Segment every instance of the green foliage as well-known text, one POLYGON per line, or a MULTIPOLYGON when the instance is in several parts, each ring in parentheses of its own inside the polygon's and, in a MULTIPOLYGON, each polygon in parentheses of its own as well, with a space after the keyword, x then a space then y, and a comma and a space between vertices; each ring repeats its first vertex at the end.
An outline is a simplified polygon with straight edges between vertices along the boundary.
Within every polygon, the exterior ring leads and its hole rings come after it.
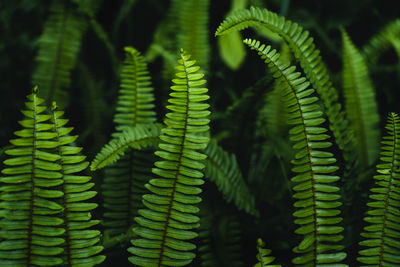
POLYGON ((380 133, 377 127, 379 124, 379 118, 375 96, 375 92, 371 81, 369 77, 367 66, 363 58, 348 36, 348 34, 342 29, 343 49, 343 87, 346 111, 354 133, 357 138, 355 141, 357 147, 358 157, 361 167, 365 168, 375 162, 378 152, 378 142, 380 133))
POLYGON ((39 51, 36 59, 37 63, 37 67, 32 77, 32 83, 40 87, 41 96, 46 99, 48 104, 56 101, 64 107, 67 103, 66 99, 69 95, 63 89, 69 88, 71 83, 71 76, 70 72, 74 68, 80 48, 82 37, 87 27, 86 21, 68 1, 62 0, 60 1, 53 1, 50 12, 51 13, 44 27, 44 30, 39 41, 39 51))
POLYGON ((255 198, 251 193, 244 180, 240 169, 239 168, 235 155, 230 154, 217 145, 216 140, 211 140, 204 152, 207 156, 205 163, 205 177, 215 183, 220 191, 222 192, 227 202, 231 202, 233 201, 239 210, 244 210, 254 216, 258 216, 259 213, 255 206, 255 198))
POLYGON ((96 156, 91 165, 91 171, 103 168, 107 166, 111 165, 119 160, 121 156, 125 155, 125 151, 129 148, 140 150, 146 147, 156 147, 158 143, 158 138, 160 134, 161 127, 157 124, 137 124, 136 127, 128 127, 120 134, 118 139, 113 139, 107 144, 103 148, 96 156))
POLYGON ((346 258, 346 253, 342 252, 343 246, 334 244, 344 238, 341 234, 343 227, 337 225, 343 220, 338 216, 341 212, 337 208, 343 205, 340 201, 341 196, 337 193, 340 189, 333 184, 341 178, 333 174, 338 170, 337 166, 333 165, 336 161, 332 153, 325 151, 333 144, 327 140, 331 137, 326 133, 327 129, 321 126, 325 120, 322 116, 322 112, 317 104, 318 97, 311 95, 316 91, 309 87, 310 83, 299 72, 295 72, 295 67, 279 60, 279 54, 269 46, 261 45, 259 41, 248 39, 243 41, 252 49, 256 50, 271 70, 273 77, 280 83, 280 87, 283 91, 285 104, 288 110, 288 125, 295 125, 290 130, 290 140, 295 142, 293 146, 296 152, 295 159, 291 161, 294 166, 291 170, 296 174, 291 180, 297 184, 292 188, 297 193, 292 196, 298 200, 293 204, 298 210, 293 214, 296 218, 295 223, 301 225, 295 232, 304 236, 303 241, 293 250, 297 253, 305 253, 293 260, 293 264, 334 264, 338 265, 346 258))
POLYGON ((143 207, 141 196, 145 191, 144 184, 149 180, 153 158, 149 152, 142 149, 148 147, 153 148, 158 142, 158 136, 161 128, 153 123, 155 119, 153 90, 146 62, 138 51, 131 47, 125 47, 126 58, 122 69, 119 94, 115 109, 116 113, 113 119, 115 125, 115 131, 112 135, 113 139, 103 147, 102 151, 98 154, 92 163, 91 169, 100 168, 113 163, 123 156, 118 162, 106 170, 102 185, 103 204, 105 209, 103 214, 104 220, 103 224, 106 228, 107 237, 126 233, 131 227, 134 222, 133 218, 138 215, 138 209, 143 207))
POLYGON ((359 243, 365 248, 359 251, 360 257, 358 257, 358 261, 369 266, 395 266, 400 264, 399 252, 398 249, 400 244, 399 239, 399 201, 399 165, 400 117, 395 113, 389 113, 386 127, 388 136, 383 137, 380 155, 381 162, 377 165, 377 175, 374 176, 375 184, 369 195, 370 201, 366 204, 370 209, 364 219, 369 224, 364 227, 364 232, 361 234, 365 239, 359 243))
POLYGON ((194 249, 195 245, 187 241, 198 236, 192 229, 198 227, 199 218, 195 215, 199 209, 194 205, 201 201, 201 197, 195 196, 201 192, 200 185, 204 183, 202 179, 203 175, 201 171, 205 166, 199 161, 204 160, 207 156, 197 151, 206 148, 208 138, 199 134, 209 130, 207 117, 211 112, 207 110, 209 105, 202 102, 208 99, 207 88, 202 87, 206 82, 203 78, 204 74, 199 72, 199 67, 195 65, 195 60, 190 60, 190 56, 181 51, 178 70, 172 84, 168 108, 171 112, 167 113, 165 121, 166 127, 162 129, 161 142, 155 154, 162 159, 154 163, 153 173, 160 177, 152 179, 145 186, 152 194, 143 195, 143 202, 147 209, 138 210, 141 216, 134 219, 140 226, 132 230, 141 238, 132 240, 132 247, 127 250, 134 255, 128 259, 133 263, 140 266, 181 266, 189 264, 196 255, 189 251, 194 249))
POLYGON ((223 21, 216 31, 216 35, 223 35, 235 31, 251 27, 265 28, 279 35, 287 43, 295 58, 299 62, 311 84, 315 88, 321 99, 330 124, 330 130, 334 133, 335 139, 340 148, 344 150, 346 160, 352 165, 352 153, 354 144, 348 127, 348 123, 341 108, 341 104, 338 101, 338 93, 332 86, 327 69, 320 56, 320 51, 316 49, 312 37, 309 36, 309 31, 304 31, 302 27, 297 24, 277 15, 277 14, 267 10, 252 7, 250 10, 240 10, 234 13, 223 21))
POLYGON ((394 48, 399 58, 400 58, 400 41, 398 37, 400 33, 400 19, 396 19, 390 23, 385 26, 380 32, 373 36, 363 48, 362 51, 364 57, 367 62, 372 65, 376 62, 381 54, 391 46, 394 48))
POLYGON ((269 249, 265 249, 265 244, 263 240, 259 238, 258 240, 257 238, 257 248, 258 252, 257 257, 258 263, 253 266, 256 267, 278 267, 282 265, 274 265, 270 264, 276 259, 272 256, 270 256, 271 252, 271 250, 269 249))
POLYGON ((6 150, 6 154, 13 156, 3 162, 7 167, 2 170, 4 176, 0 178, 2 184, 0 188, 1 192, 0 214, 1 218, 0 231, 3 240, 0 244, 0 260, 1 266, 52 266, 62 264, 68 266, 93 266, 104 261, 105 256, 99 255, 103 248, 98 244, 100 240, 100 231, 89 229, 94 225, 98 224, 99 220, 91 220, 91 211, 96 208, 97 204, 84 202, 96 196, 96 191, 89 191, 95 184, 90 182, 91 177, 79 174, 89 165, 84 156, 78 154, 82 148, 70 145, 78 136, 68 135, 74 128, 65 126, 68 120, 60 118, 64 113, 60 111, 54 111, 53 116, 44 114, 46 108, 41 104, 45 101, 37 96, 37 88, 28 96, 27 109, 22 111, 25 117, 20 123, 23 129, 15 132, 16 138, 10 141, 13 147, 6 150))

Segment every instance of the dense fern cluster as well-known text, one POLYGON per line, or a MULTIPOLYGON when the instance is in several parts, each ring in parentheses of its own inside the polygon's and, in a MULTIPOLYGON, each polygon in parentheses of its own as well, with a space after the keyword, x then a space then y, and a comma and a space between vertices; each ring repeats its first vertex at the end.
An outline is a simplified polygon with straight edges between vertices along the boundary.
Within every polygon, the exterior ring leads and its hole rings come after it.
MULTIPOLYGON (((37 49, 29 77, 33 88, 24 107, 13 107, 12 114, 21 109, 24 118, 17 121, 21 128, 10 138, 11 130, 6 133, 9 143, 0 149, 1 165, 0 188, 0 266, 207 266, 337 266, 400 266, 399 160, 400 126, 396 93, 392 89, 400 84, 398 59, 394 55, 400 55, 400 24, 398 18, 385 25, 363 46, 350 29, 356 18, 320 26, 320 17, 290 1, 233 0, 229 3, 206 0, 143 1, 51 0, 48 7, 43 7, 42 33, 28 48, 37 49), (82 134, 79 139, 58 105, 63 108, 82 134), (331 59, 333 55, 341 64, 331 69, 322 59, 331 59), (381 129, 387 115, 386 134, 381 139, 381 129), (261 64, 250 50, 256 51, 266 65, 261 64), (277 3, 281 3, 279 14, 266 8, 277 9, 277 3), (153 31, 153 38, 148 38, 149 29, 153 31)), ((8 12, 19 5, 10 0, 8 12)), ((10 88, 10 92, 26 92, 19 88, 10 88)), ((2 22, 9 18, 1 11, 2 22)), ((17 75, 31 64, 16 70, 17 75)))

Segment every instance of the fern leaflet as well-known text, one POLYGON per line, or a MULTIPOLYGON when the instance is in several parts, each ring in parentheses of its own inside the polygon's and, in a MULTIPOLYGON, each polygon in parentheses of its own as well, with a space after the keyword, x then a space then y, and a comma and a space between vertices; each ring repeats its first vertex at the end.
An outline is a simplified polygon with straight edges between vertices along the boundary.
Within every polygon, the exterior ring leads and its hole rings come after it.
POLYGON ((260 238, 258 238, 257 243, 257 251, 258 249, 257 260, 260 261, 253 266, 256 267, 279 267, 282 265, 272 265, 272 264, 276 257, 270 256, 271 250, 269 249, 265 249, 265 242, 260 238))

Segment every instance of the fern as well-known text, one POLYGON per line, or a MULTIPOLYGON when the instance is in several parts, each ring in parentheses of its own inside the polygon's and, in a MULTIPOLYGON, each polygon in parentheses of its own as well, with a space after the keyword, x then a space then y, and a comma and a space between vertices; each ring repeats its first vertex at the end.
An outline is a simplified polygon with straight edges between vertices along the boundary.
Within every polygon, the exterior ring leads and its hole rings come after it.
POLYGON ((255 200, 244 180, 236 159, 235 155, 230 154, 217 145, 216 140, 211 140, 204 152, 207 156, 207 160, 205 162, 205 177, 216 184, 218 188, 223 194, 227 202, 233 202, 240 210, 244 210, 248 213, 254 216, 258 216, 259 213, 255 206, 255 200))
POLYGON ((358 257, 358 261, 369 266, 398 266, 400 263, 400 254, 399 250, 400 244, 399 238, 400 234, 399 211, 399 191, 398 187, 399 183, 399 179, 400 131, 400 117, 395 113, 389 113, 386 128, 388 132, 387 136, 383 137, 380 155, 381 162, 377 166, 377 175, 374 176, 375 182, 375 186, 372 188, 369 197, 371 201, 366 204, 371 208, 363 219, 369 224, 364 228, 364 232, 361 234, 365 240, 359 243, 366 248, 359 251, 360 257, 358 257))
POLYGON ((138 150, 147 147, 156 147, 158 142, 158 138, 160 134, 161 127, 157 124, 139 124, 134 127, 126 127, 120 135, 118 139, 112 139, 109 143, 105 145, 92 162, 91 165, 91 170, 93 171, 113 164, 119 160, 121 156, 123 156, 128 148, 132 148, 138 150))
POLYGON ((227 34, 233 31, 240 30, 250 27, 261 28, 265 28, 282 37, 289 46, 294 56, 299 62, 309 80, 320 96, 326 111, 327 116, 329 120, 331 130, 334 134, 335 140, 341 149, 344 150, 344 156, 350 167, 353 165, 354 157, 352 156, 354 149, 353 138, 351 133, 348 128, 348 122, 345 118, 344 113, 338 100, 338 93, 332 86, 328 73, 328 71, 319 54, 319 50, 315 48, 312 37, 310 37, 308 31, 304 31, 301 26, 265 9, 251 7, 250 10, 240 10, 234 13, 223 21, 216 31, 216 35, 222 35, 227 34))
POLYGON ((346 111, 355 135, 358 137, 356 141, 360 164, 362 168, 368 167, 375 161, 378 153, 379 134, 379 118, 376 100, 375 99, 375 92, 368 74, 367 67, 363 58, 348 36, 346 32, 342 29, 343 47, 343 86, 346 111))
POLYGON ((0 237, 6 239, 0 243, 0 266, 28 266, 32 265, 47 266, 53 266, 64 262, 60 256, 63 251, 62 245, 65 240, 61 237, 65 230, 61 227, 63 220, 57 216, 63 211, 63 206, 59 204, 57 200, 64 195, 59 187, 63 182, 60 163, 56 162, 60 159, 60 155, 54 151, 58 145, 51 121, 51 116, 42 113, 47 109, 41 104, 45 101, 37 96, 37 88, 27 97, 29 101, 25 103, 27 109, 22 111, 25 117, 19 123, 24 129, 15 132, 17 138, 10 140, 13 148, 6 150, 6 154, 13 157, 4 161, 6 168, 2 170, 3 177, 1 177, 0 210, 1 217, 0 226, 0 237))
POLYGON ((152 180, 145 186, 152 193, 142 196, 146 209, 139 210, 140 217, 134 218, 140 226, 133 230, 140 238, 132 240, 132 247, 127 250, 134 255, 128 259, 133 263, 140 266, 182 266, 190 263, 196 255, 190 251, 196 246, 187 241, 198 235, 191 230, 198 227, 199 218, 194 214, 199 211, 195 205, 202 199, 196 195, 202 191, 199 187, 203 183, 201 170, 204 166, 200 161, 207 157, 197 151, 206 148, 208 137, 203 137, 198 133, 207 132, 209 128, 207 116, 211 113, 206 109, 210 106, 202 102, 209 98, 206 93, 207 89, 202 87, 206 82, 195 63, 190 57, 181 50, 178 71, 171 87, 172 91, 167 107, 171 112, 167 113, 165 121, 166 127, 162 130, 161 141, 159 149, 155 154, 162 158, 154 164, 153 173, 160 177, 152 180))
POLYGON ((78 154, 82 148, 70 145, 75 141, 78 136, 70 136, 69 134, 74 128, 65 126, 68 120, 62 119, 63 111, 56 111, 56 107, 54 102, 53 107, 53 121, 56 134, 56 139, 58 143, 58 153, 60 156, 59 162, 61 166, 61 172, 64 182, 62 186, 63 196, 61 202, 64 208, 63 213, 63 226, 65 230, 64 236, 65 240, 63 259, 67 266, 93 266, 105 261, 105 256, 96 255, 102 251, 103 247, 98 245, 100 238, 100 231, 87 229, 100 222, 97 220, 91 220, 91 216, 90 211, 96 208, 97 204, 84 202, 94 197, 98 193, 95 191, 89 191, 95 184, 90 182, 91 177, 79 175, 80 172, 86 169, 89 164, 85 159, 86 157, 78 154))
POLYGON ((208 71, 209 57, 210 53, 209 38, 208 23, 209 17, 208 12, 210 0, 184 0, 186 1, 181 1, 179 11, 179 25, 178 46, 183 48, 195 58, 204 71, 208 71))
POLYGON ((97 192, 88 190, 95 185, 89 182, 91 177, 75 175, 87 167, 88 163, 84 161, 85 157, 78 154, 82 148, 69 146, 78 136, 68 136, 73 128, 63 127, 68 121, 60 118, 63 112, 55 111, 52 116, 43 114, 46 109, 42 104, 44 100, 38 97, 36 87, 32 94, 28 96, 29 102, 26 103, 27 110, 22 111, 26 118, 19 123, 25 128, 14 133, 19 137, 10 141, 15 146, 7 150, 7 154, 13 157, 4 161, 7 166, 2 172, 5 176, 0 178, 2 185, 0 189, 0 215, 2 219, 0 223, 0 236, 5 239, 0 244, 0 266, 52 266, 62 264, 68 266, 93 266, 104 261, 105 257, 97 254, 103 250, 101 246, 96 245, 100 240, 100 231, 87 229, 99 222, 91 219, 90 211, 95 208, 98 204, 81 202, 93 197, 97 192))
POLYGON ((369 66, 375 64, 381 54, 391 46, 394 48, 399 58, 400 58, 400 38, 398 37, 400 33, 400 19, 396 19, 384 27, 379 33, 374 35, 362 49, 362 54, 365 60, 369 66))
POLYGON ((61 0, 59 1, 53 1, 50 10, 51 13, 44 27, 44 30, 39 40, 39 51, 36 58, 37 66, 32 77, 32 83, 37 85, 41 88, 40 95, 45 98, 48 104, 55 100, 62 106, 65 106, 68 94, 62 90, 70 87, 71 80, 70 71, 74 68, 79 51, 82 37, 88 25, 83 18, 67 1, 61 0))
POLYGON ((295 125, 290 131, 290 139, 296 143, 292 146, 296 151, 295 159, 291 161, 294 166, 291 170, 297 174, 292 178, 292 182, 297 183, 293 188, 295 192, 294 198, 299 199, 293 204, 298 210, 293 214, 296 218, 295 223, 301 226, 295 232, 304 236, 303 241, 293 250, 297 253, 303 253, 294 259, 293 263, 297 265, 306 264, 312 266, 316 266, 320 264, 335 264, 335 266, 348 266, 340 263, 346 258, 346 253, 342 252, 343 246, 336 243, 344 238, 340 233, 344 230, 337 224, 343 220, 338 216, 341 212, 337 208, 341 206, 340 195, 336 193, 340 189, 333 184, 341 178, 333 174, 339 168, 333 165, 336 161, 332 153, 324 151, 332 145, 328 140, 329 136, 326 129, 320 125, 326 120, 322 116, 322 112, 316 104, 318 97, 311 96, 316 90, 309 88, 310 83, 305 78, 300 76, 300 72, 295 72, 295 67, 279 60, 279 54, 269 46, 261 45, 258 41, 247 39, 243 41, 252 49, 256 50, 265 61, 272 73, 274 78, 280 83, 281 90, 283 90, 285 103, 288 109, 288 124, 295 125))
POLYGON ((274 265, 270 264, 276 259, 272 256, 270 256, 271 250, 263 248, 265 247, 265 243, 261 238, 257 239, 257 248, 258 252, 257 257, 258 263, 255 264, 254 267, 279 267, 282 265, 274 265))
MULTIPOLYGON (((113 120, 116 125, 116 130, 112 135, 115 141, 110 141, 111 148, 118 150, 118 145, 121 145, 122 140, 128 141, 130 140, 135 141, 131 145, 136 147, 150 144, 155 142, 145 139, 133 139, 144 137, 144 135, 154 136, 158 130, 152 126, 146 126, 156 121, 154 109, 154 96, 150 78, 146 63, 140 53, 135 49, 131 47, 125 47, 126 56, 124 68, 122 68, 120 87, 116 108, 116 113, 113 120), (123 134, 123 130, 130 127, 136 127, 135 134, 126 139, 123 134), (142 130, 138 127, 139 123, 143 125, 142 130), (155 130, 151 134, 148 129, 155 130)), ((149 175, 153 161, 153 155, 148 151, 136 151, 129 149, 121 159, 114 165, 109 168, 105 169, 105 175, 102 185, 102 195, 105 210, 103 214, 104 219, 103 224, 106 229, 106 235, 111 237, 119 234, 126 233, 134 222, 133 218, 138 215, 137 210, 143 206, 140 200, 142 195, 145 191, 144 184, 148 181, 149 175)), ((114 161, 119 157, 118 154, 113 154, 108 160, 114 161)), ((99 168, 96 166, 96 159, 93 164, 93 168, 99 168)), ((105 146, 104 150, 108 151, 110 147, 105 146)))

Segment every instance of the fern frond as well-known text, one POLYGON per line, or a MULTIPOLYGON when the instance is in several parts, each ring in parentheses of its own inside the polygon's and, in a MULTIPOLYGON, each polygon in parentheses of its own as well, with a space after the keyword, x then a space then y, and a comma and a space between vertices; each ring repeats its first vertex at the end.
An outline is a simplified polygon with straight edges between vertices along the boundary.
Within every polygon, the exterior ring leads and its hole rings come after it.
POLYGON ((207 71, 210 57, 209 33, 208 29, 209 11, 210 0, 186 0, 180 2, 179 13, 179 33, 177 37, 179 47, 183 48, 195 58, 203 70, 203 71, 207 71))
POLYGON ((380 162, 377 166, 377 175, 374 176, 375 184, 369 196, 370 200, 367 204, 370 209, 364 219, 369 225, 364 227, 364 231, 361 235, 366 239, 359 243, 365 248, 359 251, 360 257, 357 257, 358 261, 369 266, 396 266, 400 265, 400 239, 399 205, 400 163, 400 117, 395 113, 389 113, 386 127, 388 136, 383 137, 381 144, 380 162))
POLYGON ((99 245, 100 239, 100 231, 89 229, 94 225, 98 224, 100 221, 91 219, 91 211, 97 207, 97 204, 85 202, 97 195, 97 191, 89 190, 95 185, 90 181, 92 177, 79 175, 87 168, 89 164, 85 159, 86 157, 78 154, 83 148, 73 146, 72 143, 76 140, 78 136, 72 136, 68 134, 74 129, 71 127, 65 127, 69 120, 62 118, 64 112, 56 110, 55 102, 53 104, 53 120, 56 136, 58 154, 61 158, 57 161, 61 166, 60 172, 63 179, 62 189, 63 195, 60 201, 63 207, 62 218, 63 222, 62 226, 65 231, 63 235, 65 242, 63 245, 64 251, 62 255, 64 264, 68 266, 93 266, 99 264, 105 260, 105 256, 99 254, 104 248, 99 245))
POLYGON ((62 236, 65 231, 62 220, 59 215, 63 212, 63 206, 57 201, 64 195, 59 186, 64 183, 59 162, 61 156, 54 151, 58 146, 50 115, 44 114, 46 108, 40 104, 45 101, 37 96, 37 89, 35 88, 32 94, 28 95, 26 105, 26 110, 21 110, 25 118, 18 123, 24 128, 14 133, 18 137, 9 141, 14 146, 4 152, 11 157, 3 162, 6 167, 2 171, 0 191, 0 236, 3 240, 0 244, 0 266, 54 266, 62 263, 63 244, 64 240, 62 236))
POLYGON ((381 54, 392 46, 395 50, 400 60, 400 37, 399 39, 400 31, 400 19, 396 19, 384 27, 378 34, 374 35, 362 49, 362 54, 367 64, 370 65, 375 64, 381 54))
POLYGON ((216 32, 216 36, 227 34, 234 31, 241 30, 250 27, 268 29, 282 37, 289 46, 294 56, 300 64, 309 80, 321 98, 330 124, 330 129, 335 136, 335 140, 344 153, 345 160, 348 161, 348 165, 353 165, 354 158, 352 154, 354 150, 353 138, 349 130, 348 124, 341 106, 338 100, 338 94, 335 88, 333 87, 328 74, 329 73, 319 54, 319 50, 315 48, 313 38, 309 36, 309 32, 303 30, 303 28, 296 23, 265 9, 251 7, 249 10, 239 10, 228 17, 221 23, 216 32))
POLYGON ((159 178, 151 179, 146 187, 151 193, 143 196, 143 202, 147 209, 139 210, 140 217, 134 218, 140 226, 133 230, 140 238, 132 240, 132 247, 127 250, 134 255, 128 259, 133 263, 140 266, 181 266, 189 264, 196 255, 189 251, 194 249, 195 245, 187 241, 198 235, 191 230, 198 227, 199 218, 195 214, 199 210, 195 205, 202 200, 197 194, 201 193, 200 185, 204 183, 202 170, 205 166, 200 162, 207 157, 198 151, 207 147, 208 137, 204 137, 199 134, 209 130, 208 110, 209 105, 202 102, 209 98, 207 94, 208 89, 202 87, 206 82, 203 78, 203 74, 199 72, 199 67, 195 65, 195 60, 190 60, 190 56, 186 54, 181 50, 178 71, 171 87, 172 91, 167 107, 171 112, 167 113, 165 121, 166 127, 162 130, 161 141, 159 149, 156 153, 161 159, 155 163, 153 171, 159 178))
POLYGON ((156 147, 158 143, 159 137, 161 130, 161 125, 157 124, 138 124, 133 127, 128 127, 124 128, 123 132, 119 136, 119 138, 113 139, 107 144, 105 145, 92 162, 90 167, 92 171, 106 167, 113 164, 120 159, 121 156, 123 156, 128 148, 132 148, 138 150, 147 147, 156 147))
MULTIPOLYGON (((125 146, 120 141, 128 141, 127 145, 134 145, 136 148, 150 145, 156 142, 154 138, 146 139, 134 139, 145 137, 143 134, 155 137, 160 130, 154 126, 144 126, 154 123, 156 120, 154 108, 154 99, 153 90, 146 62, 138 51, 131 47, 125 47, 126 56, 125 63, 122 69, 120 87, 114 119, 116 126, 116 131, 111 135, 116 141, 110 141, 111 148, 116 149, 111 156, 111 158, 105 158, 106 162, 101 163, 100 161, 93 165, 106 163, 110 163, 120 157, 118 153, 125 151, 125 146), (129 128, 136 127, 140 124, 144 124, 134 131, 140 131, 131 136, 130 133, 128 138, 123 137, 123 130, 129 128), (129 143, 131 139, 134 143, 129 143)), ((152 150, 147 151, 143 150, 139 151, 135 151, 130 147, 126 153, 112 166, 106 168, 102 185, 101 184, 104 209, 103 218, 104 216, 103 224, 106 229, 107 235, 111 237, 117 235, 126 233, 130 227, 134 224, 134 217, 138 215, 137 210, 143 207, 141 200, 141 196, 145 191, 144 185, 148 180, 151 174, 151 168, 153 164, 153 158, 152 150)), ((104 149, 108 151, 110 147, 104 149)))
POLYGON ((343 87, 346 111, 355 135, 357 137, 355 141, 357 146, 358 156, 360 163, 360 167, 364 168, 370 166, 376 159, 379 148, 379 117, 375 93, 372 83, 369 77, 367 67, 363 58, 344 30, 342 30, 343 46, 343 87))
POLYGON ((258 253, 256 257, 259 262, 254 265, 254 267, 280 267, 281 265, 275 265, 270 264, 275 260, 275 257, 271 256, 270 257, 271 251, 270 249, 265 249, 265 242, 260 238, 258 238, 257 241, 257 247, 258 253))
POLYGON ((44 27, 44 31, 39 40, 39 51, 36 59, 37 65, 32 77, 32 83, 40 87, 40 96, 46 99, 48 104, 55 100, 62 106, 65 106, 68 94, 63 89, 69 88, 71 81, 70 71, 74 68, 78 54, 80 50, 81 40, 83 35, 87 28, 87 24, 81 15, 66 1, 61 0, 59 1, 53 1, 50 10, 51 13, 44 27))
POLYGON ((146 63, 140 53, 132 47, 125 47, 126 57, 121 75, 121 82, 116 110, 117 112, 114 117, 114 123, 116 123, 116 130, 121 132, 123 127, 128 126, 134 126, 138 124, 154 123, 156 120, 154 109, 154 100, 153 89, 151 85, 151 79, 148 72, 146 63))
POLYGON ((215 140, 211 140, 204 152, 207 156, 204 173, 206 178, 215 183, 224 196, 227 202, 232 202, 237 206, 239 210, 243 210, 254 216, 258 216, 259 213, 255 206, 255 198, 251 193, 243 178, 241 171, 238 166, 236 158, 234 154, 230 154, 219 147, 215 140))
POLYGON ((284 99, 288 110, 288 125, 295 125, 290 131, 290 140, 295 142, 293 147, 296 151, 295 159, 291 161, 294 166, 291 170, 296 174, 291 180, 296 184, 292 189, 297 192, 292 196, 298 200, 293 204, 298 209, 293 215, 297 218, 294 222, 300 226, 295 232, 304 236, 303 241, 293 250, 297 253, 303 253, 291 261, 297 265, 307 265, 316 266, 320 264, 335 264, 335 266, 348 266, 340 263, 346 258, 346 253, 342 252, 343 246, 336 243, 344 238, 341 234, 344 228, 338 225, 343 219, 337 215, 341 213, 337 208, 343 205, 340 201, 341 196, 336 193, 340 190, 334 183, 341 178, 333 174, 338 170, 337 166, 333 165, 336 161, 332 153, 325 150, 333 144, 327 140, 331 137, 327 133, 327 129, 321 126, 325 121, 320 108, 316 103, 319 98, 311 95, 316 91, 309 87, 310 83, 299 72, 295 72, 295 67, 279 60, 279 54, 269 46, 261 45, 259 41, 247 39, 243 41, 252 49, 256 50, 271 70, 273 76, 279 83, 285 95, 284 99))

